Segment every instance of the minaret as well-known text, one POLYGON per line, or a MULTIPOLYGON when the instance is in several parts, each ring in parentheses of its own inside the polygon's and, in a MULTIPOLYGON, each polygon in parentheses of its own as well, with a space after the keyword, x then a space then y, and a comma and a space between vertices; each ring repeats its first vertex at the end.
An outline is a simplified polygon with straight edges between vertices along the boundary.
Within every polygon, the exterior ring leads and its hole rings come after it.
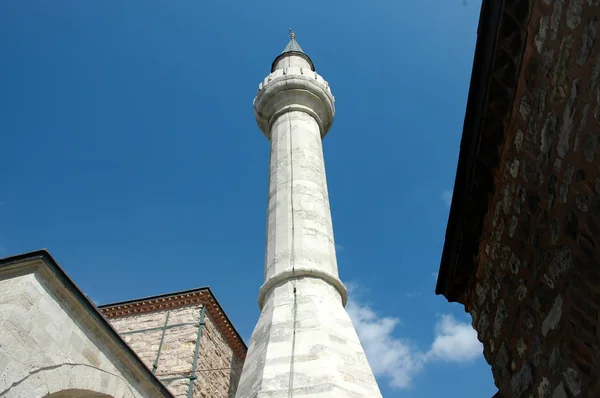
POLYGON ((270 75, 260 84, 254 103, 254 110, 259 127, 271 143, 270 157, 267 232, 264 283, 260 288, 258 302, 262 312, 253 333, 237 391, 236 398, 272 398, 307 397, 313 398, 382 397, 353 325, 345 308, 347 297, 346 287, 339 279, 324 163, 322 141, 334 120, 334 100, 327 82, 315 72, 313 62, 301 49, 291 31, 291 40, 284 50, 273 62, 270 75))

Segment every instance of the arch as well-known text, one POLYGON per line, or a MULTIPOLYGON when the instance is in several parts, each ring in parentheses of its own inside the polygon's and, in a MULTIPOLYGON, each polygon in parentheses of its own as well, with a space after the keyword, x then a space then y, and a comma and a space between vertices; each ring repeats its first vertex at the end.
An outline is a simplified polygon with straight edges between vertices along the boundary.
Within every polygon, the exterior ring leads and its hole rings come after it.
POLYGON ((74 389, 70 389, 68 390, 64 390, 49 394, 43 397, 46 398, 114 398, 112 396, 88 390, 74 389))
POLYGON ((10 396, 21 397, 35 397, 68 398, 80 397, 91 398, 107 398, 111 397, 128 398, 136 398, 140 396, 122 376, 90 365, 65 363, 65 364, 50 366, 32 371, 24 378, 13 383, 11 387, 4 391, 0 392, 0 397, 10 396), (79 393, 83 395, 73 395, 79 393))

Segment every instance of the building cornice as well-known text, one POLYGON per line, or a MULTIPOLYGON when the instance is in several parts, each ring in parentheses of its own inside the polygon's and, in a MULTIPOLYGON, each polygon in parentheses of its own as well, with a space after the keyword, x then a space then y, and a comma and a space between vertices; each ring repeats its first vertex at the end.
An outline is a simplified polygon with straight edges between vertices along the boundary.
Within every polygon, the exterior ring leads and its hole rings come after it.
POLYGON ((210 317, 220 331, 235 354, 241 361, 245 360, 247 348, 243 340, 233 326, 229 319, 216 299, 210 288, 206 287, 196 289, 183 291, 115 303, 106 304, 99 307, 100 312, 108 319, 116 318, 171 309, 180 308, 193 305, 201 305, 205 306, 210 317))
POLYGON ((483 225, 495 187, 496 171, 500 164, 502 150, 507 130, 510 125, 516 89, 527 38, 527 27, 530 17, 531 5, 529 0, 484 0, 481 11, 471 80, 455 181, 454 190, 436 288, 436 294, 442 294, 451 302, 464 302, 465 294, 476 270, 483 225))

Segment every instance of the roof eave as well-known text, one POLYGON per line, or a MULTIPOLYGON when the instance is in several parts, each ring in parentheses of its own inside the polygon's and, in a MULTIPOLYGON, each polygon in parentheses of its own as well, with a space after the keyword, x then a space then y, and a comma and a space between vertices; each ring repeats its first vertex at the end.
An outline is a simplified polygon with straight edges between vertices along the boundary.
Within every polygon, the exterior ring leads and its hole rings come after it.
MULTIPOLYGON (((474 170, 478 162, 477 153, 482 124, 487 107, 487 100, 494 56, 497 44, 497 38, 504 2, 493 0, 484 0, 481 10, 471 79, 455 180, 454 191, 450 210, 441 260, 435 292, 438 295, 444 295, 448 301, 453 302, 460 301, 465 286, 455 286, 455 274, 459 259, 459 252, 462 247, 463 243, 474 245, 473 237, 465 239, 464 235, 476 231, 467 231, 461 227, 467 212, 472 193, 474 170)), ((474 267, 473 257, 460 259, 463 267, 474 267)))
POLYGON ((153 300, 175 296, 184 295, 200 292, 209 294, 210 298, 218 308, 218 310, 224 318, 230 329, 234 332, 235 336, 239 341, 246 352, 247 350, 247 345, 235 327, 212 291, 210 287, 206 286, 187 290, 168 293, 140 298, 117 302, 103 304, 97 307, 101 310, 109 309, 115 307, 147 302, 153 300))

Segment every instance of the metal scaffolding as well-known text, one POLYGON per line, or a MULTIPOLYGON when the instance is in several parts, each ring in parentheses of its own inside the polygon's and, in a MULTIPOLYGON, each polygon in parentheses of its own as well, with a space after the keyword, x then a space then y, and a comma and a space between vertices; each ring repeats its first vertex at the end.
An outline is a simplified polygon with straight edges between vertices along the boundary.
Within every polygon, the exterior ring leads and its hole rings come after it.
POLYGON ((122 335, 128 335, 153 331, 162 331, 159 345, 155 360, 152 366, 152 373, 155 374, 157 370, 166 332, 169 329, 186 326, 197 326, 198 330, 195 347, 191 371, 189 375, 185 376, 179 376, 163 378, 159 378, 160 381, 166 382, 185 379, 189 379, 188 398, 192 398, 195 381, 198 378, 196 370, 203 331, 206 321, 205 323, 206 306, 201 306, 199 322, 178 323, 169 325, 169 316, 171 311, 167 311, 164 324, 163 326, 150 328, 132 330, 120 333, 122 335))

